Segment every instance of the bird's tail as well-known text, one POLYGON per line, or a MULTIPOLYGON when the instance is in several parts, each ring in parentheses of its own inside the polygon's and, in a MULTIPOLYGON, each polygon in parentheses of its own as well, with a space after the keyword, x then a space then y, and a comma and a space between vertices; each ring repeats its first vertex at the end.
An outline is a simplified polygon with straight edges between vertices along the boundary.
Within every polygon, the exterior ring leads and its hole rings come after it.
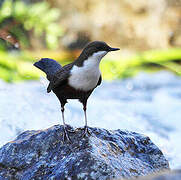
POLYGON ((38 68, 44 72, 48 75, 54 75, 57 71, 61 69, 62 67, 58 62, 52 59, 48 58, 43 58, 37 62, 34 63, 34 66, 38 68))

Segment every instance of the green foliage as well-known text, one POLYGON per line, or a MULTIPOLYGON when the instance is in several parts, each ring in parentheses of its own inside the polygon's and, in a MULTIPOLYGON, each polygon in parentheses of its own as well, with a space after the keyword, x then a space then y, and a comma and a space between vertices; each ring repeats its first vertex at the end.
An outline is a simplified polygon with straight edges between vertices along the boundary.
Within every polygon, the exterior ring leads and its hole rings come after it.
POLYGON ((0 52, 0 78, 8 82, 14 82, 29 79, 38 79, 38 78, 40 75, 40 73, 35 71, 34 70, 31 62, 25 61, 29 59, 22 53, 15 53, 17 52, 12 53, 8 53, 1 51, 0 52))
MULTIPOLYGON (((151 72, 165 68, 181 76, 181 67, 180 63, 181 57, 181 49, 170 49, 168 50, 161 50, 147 51, 142 53, 138 53, 134 55, 128 56, 121 55, 119 59, 104 59, 101 64, 101 70, 104 79, 109 80, 124 78, 129 77, 134 75, 140 71, 147 71, 151 72)), ((45 76, 43 72, 33 66, 33 62, 40 58, 36 58, 36 52, 20 52, 22 53, 17 52, 7 53, 3 51, 0 51, 0 78, 8 82, 14 82, 18 81, 27 80, 37 79, 41 76, 45 76)), ((52 58, 57 59, 57 52, 52 52, 51 50, 50 54, 52 58), (51 55, 55 54, 55 58, 51 55)), ((63 65, 70 62, 61 61, 62 66, 63 65)), ((46 56, 49 57, 48 53, 46 56)))
POLYGON ((49 4, 45 1, 37 3, 31 4, 27 4, 22 1, 18 0, 14 2, 11 0, 5 0, 0 9, 0 26, 2 26, 7 23, 6 22, 7 20, 9 24, 9 19, 15 21, 15 25, 12 26, 9 31, 13 34, 19 39, 21 46, 26 47, 30 46, 29 42, 29 38, 28 34, 33 32, 33 34, 36 38, 40 38, 44 35, 45 36, 46 44, 48 48, 54 49, 58 47, 58 39, 63 33, 63 31, 61 27, 56 23, 55 23, 58 19, 60 15, 60 11, 59 10, 54 8, 50 8, 49 4))
MULTIPOLYGON (((181 49, 169 49, 167 50, 153 50, 135 54, 136 55, 126 56, 122 55, 117 59, 104 59, 101 63, 101 70, 104 79, 109 80, 124 78, 129 77, 134 75, 140 71, 147 71, 151 72, 159 70, 165 68, 181 76, 181 67, 180 63, 181 57, 181 49)), ((38 60, 40 57, 37 56, 36 52, 20 52, 22 53, 17 52, 7 53, 0 50, 0 78, 8 82, 14 82, 18 81, 27 80, 37 79, 41 76, 46 76, 40 70, 33 66, 34 61, 38 60)), ((46 54, 45 57, 50 57, 56 59, 60 61, 60 57, 57 57, 57 52, 50 51, 50 55, 46 54)), ((61 60, 61 64, 63 65, 71 62, 66 62, 61 60)), ((68 59, 65 56, 64 59, 68 59)), ((41 55, 44 53, 40 53, 41 55)))
POLYGON ((181 49, 168 49, 166 50, 152 50, 146 51, 142 53, 138 53, 134 55, 127 56, 121 55, 122 56, 118 59, 106 59, 102 62, 101 67, 101 69, 103 73, 103 78, 109 80, 124 78, 132 76, 141 71, 154 71, 167 68, 166 69, 175 73, 178 75, 181 75, 181 66, 179 62, 181 62, 181 49))
MULTIPOLYGON (((0 79, 2 79, 7 82, 16 82, 26 80, 35 80, 39 79, 40 76, 45 76, 45 74, 41 71, 35 67, 33 65, 34 62, 39 60, 42 56, 49 57, 53 56, 51 55, 53 54, 57 54, 53 57, 51 58, 57 59, 57 55, 58 53, 54 51, 51 51, 47 54, 48 51, 39 53, 41 52, 23 51, 19 52, 15 51, 10 52, 0 51, 0 79)), ((63 56, 59 56, 59 60, 61 59, 61 64, 64 65, 65 65, 65 61, 62 60, 63 59, 68 59, 63 56)))

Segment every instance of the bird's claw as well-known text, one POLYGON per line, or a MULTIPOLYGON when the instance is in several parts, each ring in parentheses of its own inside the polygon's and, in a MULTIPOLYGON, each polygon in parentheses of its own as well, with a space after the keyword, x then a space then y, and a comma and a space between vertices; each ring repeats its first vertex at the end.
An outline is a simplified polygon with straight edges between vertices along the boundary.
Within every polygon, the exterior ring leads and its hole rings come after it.
POLYGON ((67 129, 65 130, 70 133, 75 133, 75 130, 73 130, 69 129, 71 130, 67 129))
POLYGON ((87 126, 86 126, 82 129, 84 129, 84 132, 82 136, 85 137, 88 135, 92 135, 91 134, 87 126))
POLYGON ((66 140, 71 143, 71 140, 66 129, 67 128, 64 128, 63 137, 63 142, 67 141, 66 140))

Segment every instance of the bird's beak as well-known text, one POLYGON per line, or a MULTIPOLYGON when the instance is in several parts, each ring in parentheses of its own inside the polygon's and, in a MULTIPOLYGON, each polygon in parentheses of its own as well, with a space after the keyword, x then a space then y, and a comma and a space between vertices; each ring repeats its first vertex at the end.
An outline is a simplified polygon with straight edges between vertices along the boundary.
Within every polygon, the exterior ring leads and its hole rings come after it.
POLYGON ((109 51, 114 51, 121 50, 119 48, 110 48, 109 51))

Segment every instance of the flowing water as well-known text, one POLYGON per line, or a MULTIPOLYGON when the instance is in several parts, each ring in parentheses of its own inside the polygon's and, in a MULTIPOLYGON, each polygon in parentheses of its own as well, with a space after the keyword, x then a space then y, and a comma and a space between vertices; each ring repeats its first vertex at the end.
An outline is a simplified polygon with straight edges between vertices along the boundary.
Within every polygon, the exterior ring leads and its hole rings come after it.
MULTIPOLYGON (((136 77, 120 81, 108 82, 103 82, 93 93, 88 101, 88 126, 99 127, 109 129, 124 129, 141 133, 149 136, 154 143, 160 148, 170 163, 172 169, 181 168, 181 140, 180 142, 181 134, 181 78, 165 71, 154 74, 139 73, 136 77)), ((43 78, 40 82, 36 81, 14 84, 10 84, 0 81, 0 145, 2 146, 7 142, 14 139, 17 135, 26 130, 34 130, 47 128, 54 125, 62 122, 60 110, 60 105, 57 99, 53 93, 46 94, 47 81, 43 78)), ((70 103, 65 105, 65 115, 66 123, 70 124, 76 127, 84 126, 84 118, 82 106, 77 100, 71 100, 70 103)))

